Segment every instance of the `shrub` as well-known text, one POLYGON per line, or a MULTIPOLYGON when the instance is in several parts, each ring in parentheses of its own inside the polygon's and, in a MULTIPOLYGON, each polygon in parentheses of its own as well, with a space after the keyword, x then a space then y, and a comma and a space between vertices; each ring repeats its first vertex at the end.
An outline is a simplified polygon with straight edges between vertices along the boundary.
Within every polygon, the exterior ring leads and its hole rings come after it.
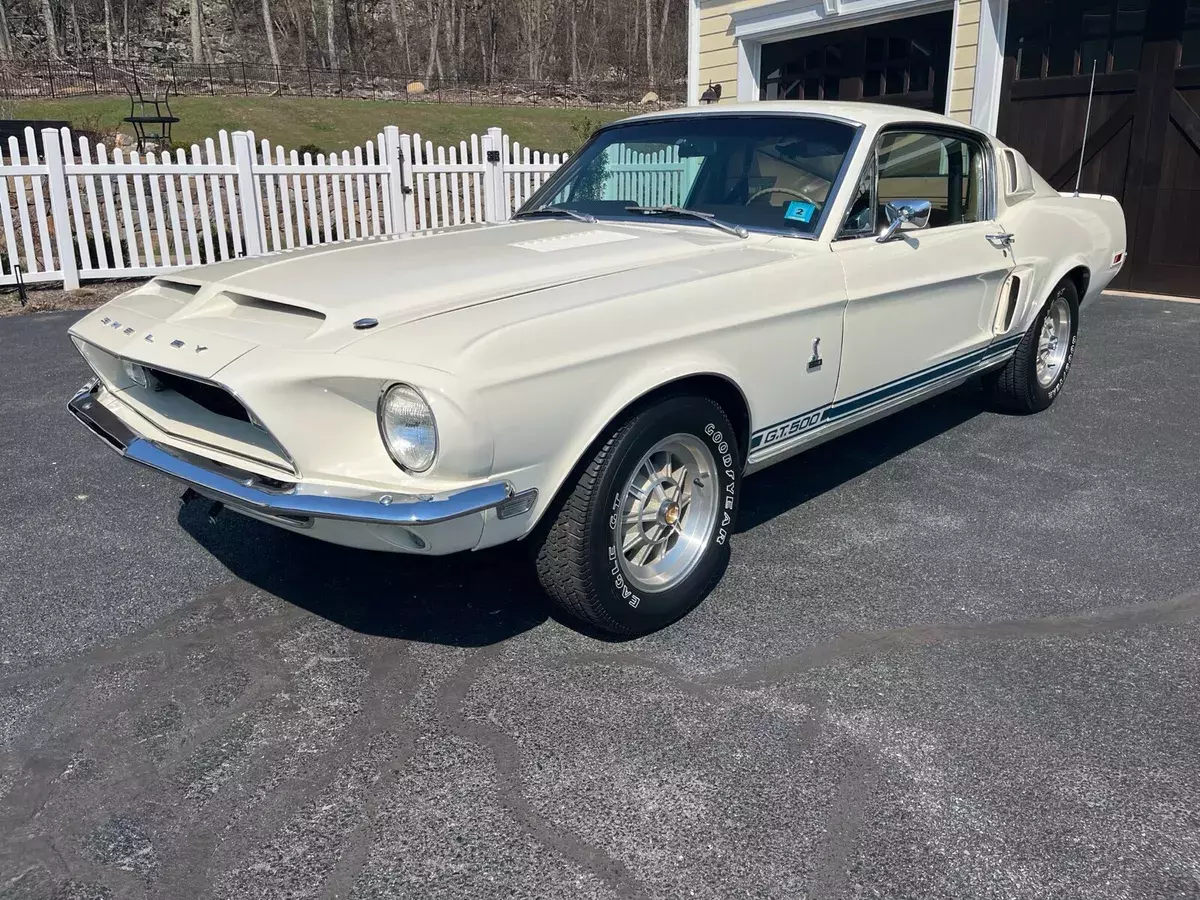
MULTIPOLYGON (((233 233, 231 229, 226 229, 226 244, 231 258, 238 258, 246 255, 245 241, 244 236, 240 242, 235 242, 233 233)), ((202 238, 198 238, 198 256, 194 263, 200 265, 208 264, 210 261, 207 257, 206 249, 202 238)), ((214 257, 211 262, 220 262, 220 245, 218 237, 214 235, 212 243, 213 247, 214 257)))
MULTIPOLYGON (((111 235, 107 232, 103 232, 99 235, 103 244, 98 245, 96 240, 97 235, 90 230, 85 233, 85 240, 93 268, 112 268, 115 263, 115 250, 119 249, 122 261, 127 265, 129 261, 128 245, 124 238, 118 237, 115 243, 111 235), (98 250, 99 245, 106 251, 107 266, 103 266, 98 250)), ((77 241, 73 243, 77 266, 83 268, 83 261, 77 241)))

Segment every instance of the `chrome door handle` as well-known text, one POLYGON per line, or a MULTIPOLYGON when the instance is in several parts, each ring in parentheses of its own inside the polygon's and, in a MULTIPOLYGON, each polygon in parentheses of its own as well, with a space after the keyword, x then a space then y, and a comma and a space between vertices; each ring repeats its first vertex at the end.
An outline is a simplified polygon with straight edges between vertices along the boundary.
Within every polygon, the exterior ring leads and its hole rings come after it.
POLYGON ((1004 246, 1011 246, 1015 239, 1015 235, 1011 233, 985 234, 986 239, 994 243, 998 243, 1004 246))

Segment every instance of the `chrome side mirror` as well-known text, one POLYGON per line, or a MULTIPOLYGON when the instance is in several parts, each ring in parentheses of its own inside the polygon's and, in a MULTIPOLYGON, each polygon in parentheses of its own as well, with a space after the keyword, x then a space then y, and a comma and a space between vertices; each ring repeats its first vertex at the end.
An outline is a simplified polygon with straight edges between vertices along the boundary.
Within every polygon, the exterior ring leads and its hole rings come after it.
POLYGON ((914 229, 922 229, 928 227, 932 206, 929 200, 916 199, 893 200, 885 204, 885 210, 889 223, 886 229, 876 240, 881 243, 889 241, 905 226, 914 229))

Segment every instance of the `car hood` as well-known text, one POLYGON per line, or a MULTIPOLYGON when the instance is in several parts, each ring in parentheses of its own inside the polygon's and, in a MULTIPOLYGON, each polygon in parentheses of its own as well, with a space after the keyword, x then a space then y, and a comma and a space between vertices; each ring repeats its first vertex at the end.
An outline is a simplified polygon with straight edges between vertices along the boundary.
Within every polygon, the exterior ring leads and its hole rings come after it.
POLYGON ((250 259, 241 259, 166 275, 118 298, 101 310, 118 321, 136 319, 139 333, 148 322, 162 322, 163 338, 189 340, 183 332, 198 330, 237 341, 316 350, 336 350, 362 334, 353 327, 361 319, 375 319, 384 328, 483 303, 625 271, 739 247, 741 239, 698 226, 591 224, 557 220, 529 220, 490 226, 470 226, 291 251, 250 259))

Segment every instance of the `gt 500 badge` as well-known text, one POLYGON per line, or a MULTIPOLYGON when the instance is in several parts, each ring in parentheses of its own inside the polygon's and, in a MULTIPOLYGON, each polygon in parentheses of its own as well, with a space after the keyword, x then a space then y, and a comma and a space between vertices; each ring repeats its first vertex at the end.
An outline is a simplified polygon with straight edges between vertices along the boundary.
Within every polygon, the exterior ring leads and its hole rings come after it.
POLYGON ((772 427, 762 434, 761 440, 757 442, 756 449, 764 447, 814 428, 822 423, 827 409, 823 408, 805 414, 772 427))

